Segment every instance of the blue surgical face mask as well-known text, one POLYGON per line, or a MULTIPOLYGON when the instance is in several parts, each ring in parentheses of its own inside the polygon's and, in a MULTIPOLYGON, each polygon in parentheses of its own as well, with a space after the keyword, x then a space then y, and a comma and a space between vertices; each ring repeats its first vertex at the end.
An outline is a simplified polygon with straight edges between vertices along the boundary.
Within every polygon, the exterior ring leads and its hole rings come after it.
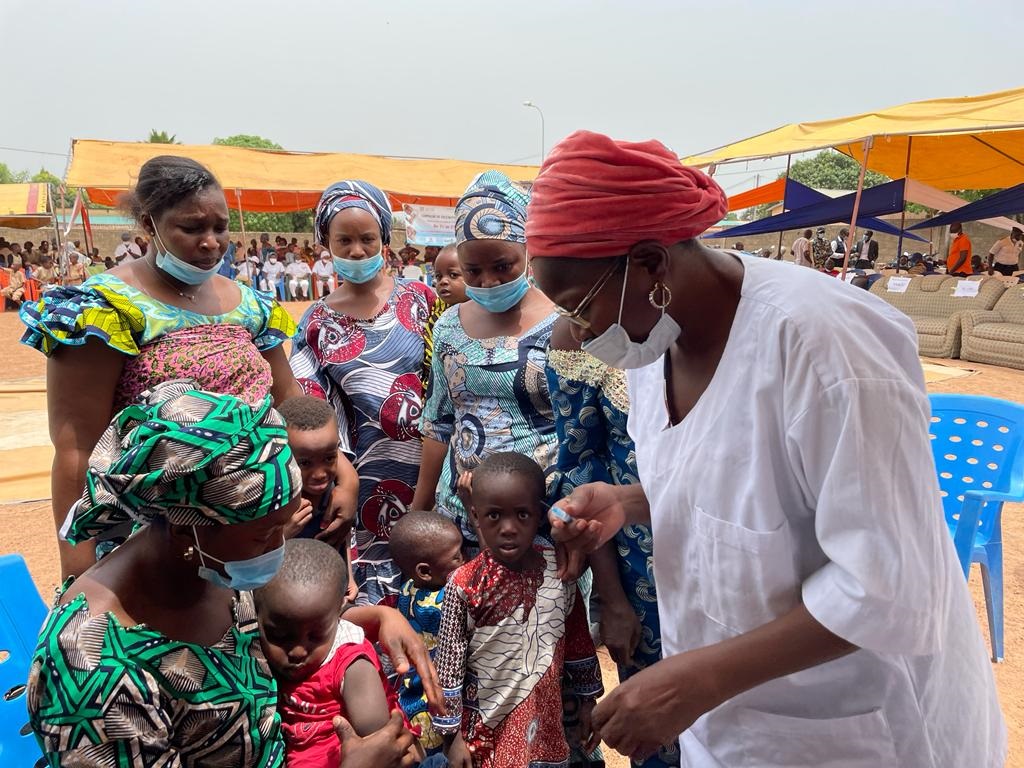
POLYGON ((502 313, 517 305, 523 298, 530 288, 525 271, 511 282, 488 288, 466 286, 466 293, 469 299, 473 300, 486 310, 493 313, 502 313))
POLYGON ((332 255, 335 270, 344 280, 359 284, 367 282, 377 275, 384 266, 384 260, 381 252, 374 256, 366 259, 346 259, 332 255))
POLYGON ((274 577, 284 561, 285 549, 283 539, 281 546, 250 559, 235 561, 223 561, 203 552, 199 545, 198 537, 194 525, 192 529, 196 544, 196 549, 202 564, 198 569, 198 576, 218 586, 239 591, 251 591, 264 586, 274 577), (205 565, 207 558, 221 564, 227 574, 226 578, 218 571, 205 565))
POLYGON ((221 267, 221 261, 206 270, 198 268, 181 259, 169 251, 163 243, 154 221, 154 237, 159 250, 155 258, 156 266, 168 275, 182 283, 195 286, 203 283, 218 273, 221 267))

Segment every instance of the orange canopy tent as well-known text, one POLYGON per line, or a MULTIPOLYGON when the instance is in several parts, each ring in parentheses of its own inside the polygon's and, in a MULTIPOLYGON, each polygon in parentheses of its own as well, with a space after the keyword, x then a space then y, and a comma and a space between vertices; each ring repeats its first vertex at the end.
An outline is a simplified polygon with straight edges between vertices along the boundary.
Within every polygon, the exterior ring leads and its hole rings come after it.
POLYGON ((65 183, 87 189, 91 201, 104 205, 115 205, 119 195, 133 185, 143 164, 151 158, 160 155, 184 156, 195 160, 211 170, 224 188, 229 206, 249 212, 287 212, 314 208, 326 186, 341 179, 366 179, 389 193, 393 209, 400 210, 402 204, 453 206, 474 176, 488 169, 500 170, 515 181, 533 181, 539 169, 535 166, 503 165, 444 159, 418 159, 342 153, 304 153, 253 149, 216 145, 179 145, 104 141, 75 139, 65 183))
POLYGON ((48 210, 48 186, 43 183, 21 183, 17 184, 0 184, 0 226, 21 229, 33 229, 52 226, 54 221, 48 210))

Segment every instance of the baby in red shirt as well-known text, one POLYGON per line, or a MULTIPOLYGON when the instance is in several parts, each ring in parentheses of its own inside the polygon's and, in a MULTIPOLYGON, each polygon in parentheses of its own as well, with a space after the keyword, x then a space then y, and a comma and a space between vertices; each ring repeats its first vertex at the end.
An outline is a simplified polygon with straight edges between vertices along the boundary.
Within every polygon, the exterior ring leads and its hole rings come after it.
MULTIPOLYGON (((273 580, 254 593, 262 647, 279 689, 278 705, 285 739, 287 768, 319 768, 340 765, 341 745, 332 726, 335 716, 345 717, 359 736, 367 736, 387 724, 391 711, 399 709, 396 695, 387 684, 377 654, 358 626, 339 618, 346 605, 348 570, 345 560, 334 547, 314 539, 293 539, 286 541, 284 562, 273 580)), ((422 752, 416 752, 417 760, 422 759, 422 752)))

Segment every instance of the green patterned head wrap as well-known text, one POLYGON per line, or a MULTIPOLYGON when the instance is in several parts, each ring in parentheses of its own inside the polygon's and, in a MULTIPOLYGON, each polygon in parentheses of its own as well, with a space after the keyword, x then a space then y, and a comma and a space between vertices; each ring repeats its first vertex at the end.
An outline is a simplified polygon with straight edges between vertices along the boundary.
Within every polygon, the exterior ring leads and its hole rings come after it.
POLYGON ((283 419, 272 407, 269 396, 259 407, 252 407, 235 397, 198 390, 190 380, 166 382, 142 394, 139 403, 125 408, 115 416, 90 456, 83 497, 72 507, 61 533, 72 544, 90 539, 112 527, 132 520, 145 525, 160 516, 175 524, 190 525, 236 524, 259 519, 289 503, 301 490, 301 474, 291 452, 283 419))

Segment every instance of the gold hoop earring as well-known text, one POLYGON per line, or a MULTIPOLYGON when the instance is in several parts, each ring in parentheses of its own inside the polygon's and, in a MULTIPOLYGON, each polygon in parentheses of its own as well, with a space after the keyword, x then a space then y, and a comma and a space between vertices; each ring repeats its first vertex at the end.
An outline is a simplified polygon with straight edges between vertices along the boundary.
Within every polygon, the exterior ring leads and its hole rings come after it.
POLYGON ((196 551, 194 546, 191 545, 184 550, 183 556, 184 560, 188 561, 192 561, 195 557, 196 551))
POLYGON ((654 308, 663 310, 671 303, 672 297, 671 291, 667 285, 659 281, 653 287, 648 296, 649 302, 654 308), (656 294, 660 289, 663 301, 658 302, 655 297, 656 294))

